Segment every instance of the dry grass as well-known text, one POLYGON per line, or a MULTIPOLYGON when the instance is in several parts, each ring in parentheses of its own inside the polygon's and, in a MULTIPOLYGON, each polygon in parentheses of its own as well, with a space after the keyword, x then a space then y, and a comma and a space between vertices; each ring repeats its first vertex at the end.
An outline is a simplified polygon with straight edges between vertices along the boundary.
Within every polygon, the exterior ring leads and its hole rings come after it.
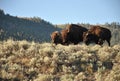
POLYGON ((0 80, 15 81, 30 81, 28 80, 35 81, 120 81, 120 45, 115 45, 111 47, 105 46, 102 47, 98 45, 93 45, 87 46, 83 44, 75 45, 71 45, 67 46, 59 45, 55 46, 49 43, 43 43, 43 44, 32 42, 22 41, 18 41, 8 40, 6 41, 1 41, 0 44, 0 80))

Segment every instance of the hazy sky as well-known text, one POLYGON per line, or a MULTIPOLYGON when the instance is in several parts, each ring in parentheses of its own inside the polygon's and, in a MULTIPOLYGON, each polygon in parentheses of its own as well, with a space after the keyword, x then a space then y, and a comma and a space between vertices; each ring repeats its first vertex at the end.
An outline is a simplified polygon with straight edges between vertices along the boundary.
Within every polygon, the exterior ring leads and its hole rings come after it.
POLYGON ((31 17, 32 17, 36 16, 48 21, 54 24, 74 23, 87 23, 94 24, 98 23, 103 24, 101 23, 109 22, 109 23, 114 21, 116 22, 120 22, 120 0, 0 0, 0 9, 3 9, 5 13, 7 13, 14 16, 31 17))

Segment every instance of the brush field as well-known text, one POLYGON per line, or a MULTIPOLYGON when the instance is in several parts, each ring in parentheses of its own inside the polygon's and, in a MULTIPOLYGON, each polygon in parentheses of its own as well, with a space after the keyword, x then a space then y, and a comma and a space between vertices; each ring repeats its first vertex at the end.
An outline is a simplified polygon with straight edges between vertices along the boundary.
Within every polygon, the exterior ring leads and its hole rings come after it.
POLYGON ((114 45, 110 47, 106 45, 102 46, 96 45, 91 45, 87 46, 83 44, 73 45, 66 46, 60 45, 56 45, 56 46, 50 43, 38 43, 25 41, 18 41, 9 40, 5 41, 1 41, 0 44, 0 81, 47 81, 120 81, 120 44, 114 45))

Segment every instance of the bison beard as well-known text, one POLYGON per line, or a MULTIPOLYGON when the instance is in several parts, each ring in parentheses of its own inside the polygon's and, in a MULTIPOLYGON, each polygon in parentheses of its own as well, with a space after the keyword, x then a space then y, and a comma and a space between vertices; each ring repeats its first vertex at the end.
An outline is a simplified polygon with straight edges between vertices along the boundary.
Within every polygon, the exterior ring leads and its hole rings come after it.
POLYGON ((63 45, 67 45, 70 44, 69 36, 70 38, 69 33, 67 29, 63 29, 65 30, 61 30, 61 34, 62 42, 63 45))

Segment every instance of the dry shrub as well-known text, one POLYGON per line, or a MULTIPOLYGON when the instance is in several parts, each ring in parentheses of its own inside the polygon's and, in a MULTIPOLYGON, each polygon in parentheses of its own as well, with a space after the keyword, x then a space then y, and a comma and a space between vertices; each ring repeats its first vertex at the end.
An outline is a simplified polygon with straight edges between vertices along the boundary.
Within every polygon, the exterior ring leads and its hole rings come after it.
POLYGON ((73 81, 74 79, 74 75, 72 74, 64 74, 66 75, 62 75, 60 79, 60 81, 73 81))
POLYGON ((87 46, 84 44, 72 45, 64 46, 60 44, 56 45, 53 45, 49 43, 38 43, 25 41, 18 41, 9 40, 5 41, 1 41, 0 44, 0 80, 12 80, 31 81, 29 80, 38 81, 109 81, 119 81, 120 79, 120 74, 119 76, 120 70, 120 45, 115 45, 110 47, 106 46, 92 45, 87 46))
POLYGON ((52 81, 53 80, 53 76, 48 74, 39 74, 38 77, 33 81, 52 81))

